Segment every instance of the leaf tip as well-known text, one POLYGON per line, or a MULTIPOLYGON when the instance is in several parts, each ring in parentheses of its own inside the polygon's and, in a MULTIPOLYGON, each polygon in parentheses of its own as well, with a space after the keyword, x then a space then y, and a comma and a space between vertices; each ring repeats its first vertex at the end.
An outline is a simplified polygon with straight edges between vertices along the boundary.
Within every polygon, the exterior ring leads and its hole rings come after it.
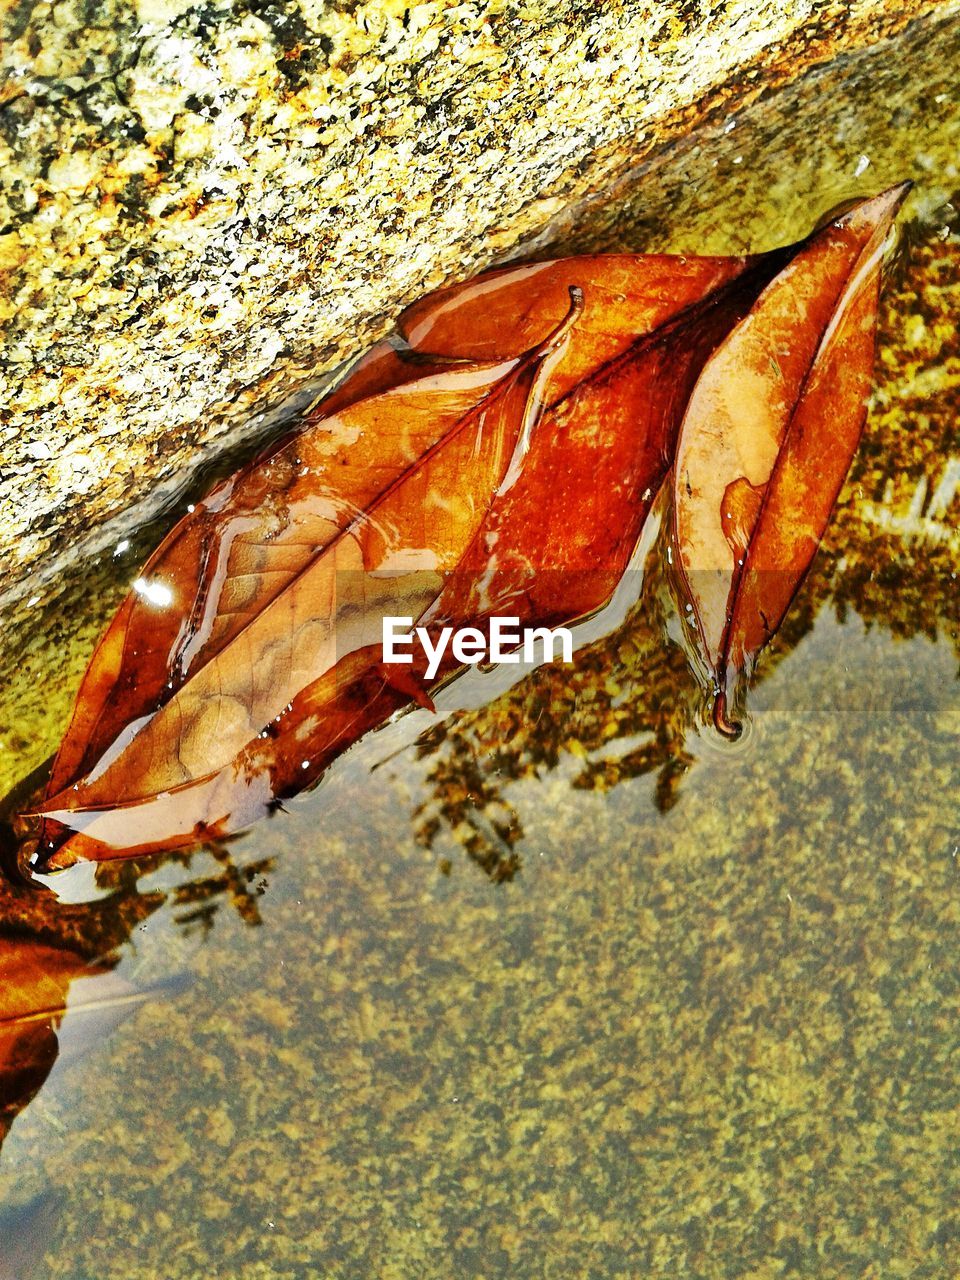
POLYGON ((900 210, 912 189, 914 184, 912 180, 908 179, 890 187, 873 198, 870 203, 876 206, 878 221, 893 220, 900 210))
POLYGON ((721 735, 731 741, 739 740, 743 732, 743 724, 739 721, 729 719, 727 712, 727 701, 725 692, 720 690, 716 692, 713 708, 713 721, 715 727, 721 735))
POLYGON ((914 185, 912 180, 907 179, 884 190, 876 195, 863 200, 849 209, 844 219, 864 223, 873 228, 882 229, 885 233, 894 220, 914 185))
POLYGON ((27 863, 30 873, 44 875, 66 868, 74 864, 79 859, 69 846, 73 834, 68 827, 51 819, 39 809, 38 814, 40 821, 34 848, 30 851, 27 863))

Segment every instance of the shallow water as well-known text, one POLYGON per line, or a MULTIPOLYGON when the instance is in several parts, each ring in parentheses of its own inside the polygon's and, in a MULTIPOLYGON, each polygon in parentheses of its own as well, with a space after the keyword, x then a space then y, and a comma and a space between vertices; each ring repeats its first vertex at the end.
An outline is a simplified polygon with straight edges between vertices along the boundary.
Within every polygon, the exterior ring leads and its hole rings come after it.
MULTIPOLYGON (((734 119, 706 128, 610 199, 551 232, 553 248, 739 250, 791 239, 841 199, 911 176, 918 182, 886 292, 873 407, 864 442, 813 571, 750 691, 750 732, 731 748, 700 727, 702 696, 679 645, 658 545, 606 618, 586 625, 577 668, 471 674, 444 692, 438 720, 419 710, 367 738, 333 766, 319 789, 223 848, 152 863, 67 872, 56 888, 78 902, 54 909, 27 891, 3 890, 9 935, 68 945, 87 963, 119 947, 106 996, 62 1022, 63 1049, 30 1105, 0 1113, 0 1229, 38 1241, 19 1248, 15 1274, 44 1278, 469 1276, 938 1277, 953 1274, 960 1235, 958 1036, 958 547, 960 227, 949 197, 960 187, 956 32, 948 22, 818 73, 734 119)), ((1 790, 18 782, 53 750, 91 644, 151 545, 198 488, 195 482, 164 517, 99 562, 79 565, 35 604, 31 628, 7 633, 1 790)))

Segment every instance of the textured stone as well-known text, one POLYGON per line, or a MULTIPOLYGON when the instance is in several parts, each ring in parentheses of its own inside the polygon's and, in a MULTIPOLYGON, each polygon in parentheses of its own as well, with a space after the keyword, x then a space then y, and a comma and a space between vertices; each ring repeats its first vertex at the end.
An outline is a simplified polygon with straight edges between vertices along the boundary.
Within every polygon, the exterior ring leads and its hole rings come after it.
POLYGON ((4 324, 0 424, 0 597, 33 591, 27 570, 59 571, 63 551, 104 542, 103 523, 151 493, 154 507, 211 442, 251 431, 254 411, 280 404, 381 334, 398 307, 426 289, 471 273, 539 231, 567 203, 583 200, 711 109, 729 110, 841 48, 877 39, 915 14, 951 6, 916 0, 906 5, 733 0, 729 3, 546 2, 322 4, 318 0, 142 1, 18 0, 5 6, 6 40, 0 89, 0 323, 4 324))

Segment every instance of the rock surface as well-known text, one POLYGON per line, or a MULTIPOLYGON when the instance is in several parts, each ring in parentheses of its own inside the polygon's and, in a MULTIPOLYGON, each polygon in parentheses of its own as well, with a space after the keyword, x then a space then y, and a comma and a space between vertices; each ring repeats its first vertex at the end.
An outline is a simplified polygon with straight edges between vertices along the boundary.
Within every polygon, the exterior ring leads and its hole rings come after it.
POLYGON ((64 550, 103 544, 105 522, 194 465, 209 442, 248 432, 256 411, 280 403, 380 335, 402 303, 445 280, 470 274, 538 232, 561 207, 588 197, 698 118, 744 104, 763 88, 845 48, 877 39, 918 13, 951 7, 919 0, 895 8, 878 0, 851 3, 672 0, 655 8, 629 0, 597 7, 574 0, 329 4, 314 0, 104 0, 14 0, 3 7, 6 38, 0 92, 0 325, 4 329, 0 416, 0 599, 30 594, 40 577, 61 567, 64 550))

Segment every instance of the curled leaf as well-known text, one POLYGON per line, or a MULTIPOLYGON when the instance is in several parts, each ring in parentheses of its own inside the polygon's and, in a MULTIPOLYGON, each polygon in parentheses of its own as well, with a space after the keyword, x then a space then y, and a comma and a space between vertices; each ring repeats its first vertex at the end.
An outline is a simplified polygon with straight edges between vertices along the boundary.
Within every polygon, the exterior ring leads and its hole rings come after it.
POLYGON ((174 847, 238 830, 314 780, 339 752, 404 704, 429 701, 428 683, 420 670, 383 666, 379 641, 384 615, 411 616, 427 625, 480 624, 502 608, 532 624, 569 622, 602 606, 622 574, 673 454, 683 408, 704 361, 792 251, 756 258, 592 257, 504 269, 440 293, 403 313, 397 337, 375 349, 291 438, 223 484, 174 529, 151 559, 98 646, 82 685, 41 806, 40 860, 53 868, 83 857, 109 857, 174 847))
POLYGON ((714 720, 721 732, 735 737, 740 727, 727 717, 729 687, 776 631, 814 555, 857 446, 863 426, 872 371, 881 262, 888 231, 909 186, 905 184, 860 203, 816 232, 768 286, 748 313, 708 360, 693 392, 681 428, 675 472, 675 541, 703 654, 714 681, 714 720))

